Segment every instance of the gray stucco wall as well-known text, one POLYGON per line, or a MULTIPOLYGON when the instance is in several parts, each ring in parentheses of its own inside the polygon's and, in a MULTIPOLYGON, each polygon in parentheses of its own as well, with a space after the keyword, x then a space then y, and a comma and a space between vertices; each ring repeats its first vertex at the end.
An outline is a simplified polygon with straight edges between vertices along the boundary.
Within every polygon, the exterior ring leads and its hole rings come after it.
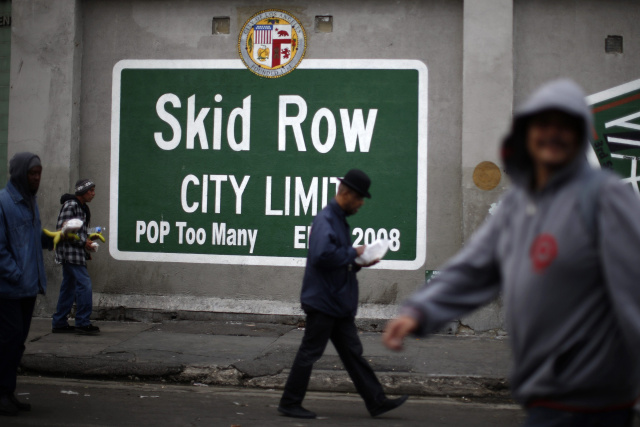
MULTIPOLYGON (((43 226, 54 229, 59 207, 59 196, 71 188, 79 174, 80 114, 80 77, 82 25, 79 21, 78 4, 73 0, 61 0, 54 3, 46 0, 12 2, 12 33, 10 87, 9 133, 8 158, 20 151, 33 151, 41 156, 44 168, 43 177, 38 195, 43 226)), ((49 282, 53 287, 46 298, 38 298, 37 313, 50 313, 54 305, 61 275, 51 256, 45 256, 49 282)))
MULTIPOLYGON (((428 257, 425 268, 435 269, 460 247, 460 138, 462 51, 462 1, 406 1, 399 4, 382 1, 367 2, 365 15, 360 5, 336 1, 318 2, 262 2, 258 8, 249 2, 217 1, 164 2, 144 1, 99 1, 81 2, 82 39, 81 140, 79 174, 93 178, 97 184, 97 196, 91 204, 94 225, 107 225, 109 212, 109 180, 111 83, 113 66, 122 59, 237 59, 237 39, 241 25, 260 8, 282 8, 295 14, 307 30, 308 43, 306 58, 323 59, 361 58, 420 59, 429 66, 429 164, 428 257), (213 16, 230 16, 231 24, 230 35, 211 35, 211 23, 213 16), (314 33, 315 15, 332 15, 334 20, 333 33, 314 33)), ((104 246, 88 267, 94 282, 94 292, 103 295, 136 294, 136 300, 119 298, 120 303, 141 304, 145 298, 149 306, 169 304, 162 296, 183 296, 182 308, 195 298, 208 298, 258 301, 249 309, 255 312, 274 311, 274 302, 285 303, 278 307, 297 306, 303 269, 291 267, 270 267, 134 262, 115 261, 104 246)), ((424 279, 424 268, 413 271, 363 271, 360 275, 362 304, 383 304, 391 309, 417 287, 424 279)), ((54 303, 58 283, 51 281, 48 307, 54 303)), ((204 304, 203 309, 218 307, 204 304)))
MULTIPOLYGON (((383 317, 393 315, 394 307, 422 283, 425 269, 438 269, 475 230, 509 182, 504 176, 493 190, 479 190, 472 177, 477 165, 487 160, 499 165, 498 153, 500 136, 507 130, 512 105, 518 105, 539 83, 561 76, 571 76, 591 94, 638 78, 640 59, 638 52, 640 3, 632 0, 599 1, 595 0, 457 0, 340 2, 336 1, 206 1, 173 2, 149 0, 13 0, 9 155, 25 149, 41 154, 46 171, 39 196, 43 224, 53 226, 59 207, 58 199, 80 176, 95 179, 98 193, 91 205, 94 225, 109 225, 111 84, 113 66, 122 59, 237 59, 237 39, 241 26, 253 14, 262 9, 278 8, 290 11, 302 21, 308 37, 306 59, 380 58, 421 60, 429 69, 427 258, 422 269, 406 272, 377 270, 360 272, 361 296, 365 315, 383 317), (605 54, 604 40, 607 35, 624 36, 624 55, 605 54), (333 15, 333 33, 314 33, 315 15, 333 15), (230 16, 230 35, 212 35, 212 17, 230 16)), ((303 268, 270 267, 115 261, 110 255, 106 243, 90 264, 97 306, 116 305, 164 310, 228 311, 270 314, 295 314, 303 268)), ((462 321, 473 329, 483 330, 502 327, 500 300, 462 321)), ((47 316, 54 310, 61 273, 48 257, 49 294, 39 302, 38 313, 47 316)))
POLYGON ((583 0, 561 1, 541 0, 533 2, 524 0, 516 0, 514 10, 514 57, 515 81, 514 91, 516 104, 520 102, 541 83, 559 77, 571 77, 584 88, 588 95, 637 79, 640 74, 640 29, 637 24, 640 16, 640 3, 632 0, 617 0, 611 1, 583 0), (605 38, 610 35, 624 36, 624 54, 605 54, 605 38))

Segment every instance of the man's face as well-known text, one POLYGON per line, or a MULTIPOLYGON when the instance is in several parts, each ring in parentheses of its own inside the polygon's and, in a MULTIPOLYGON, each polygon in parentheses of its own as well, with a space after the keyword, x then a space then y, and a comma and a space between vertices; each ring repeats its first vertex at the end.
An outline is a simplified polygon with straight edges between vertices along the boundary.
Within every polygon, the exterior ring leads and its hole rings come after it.
POLYGON ((554 170, 561 168, 571 162, 578 154, 580 150, 580 128, 581 124, 579 120, 561 111, 551 110, 536 115, 531 118, 527 133, 527 149, 535 165, 554 170))
POLYGON ((345 193, 345 204, 343 208, 347 215, 353 215, 358 212, 360 208, 364 203, 364 197, 358 193, 352 190, 350 190, 345 193))
POLYGON ((89 190, 79 197, 82 201, 82 202, 87 203, 92 201, 92 200, 95 196, 95 187, 93 187, 89 189, 89 190))
POLYGON ((27 178, 29 189, 33 194, 37 193, 40 183, 42 170, 42 166, 34 166, 28 170, 27 174, 27 178))

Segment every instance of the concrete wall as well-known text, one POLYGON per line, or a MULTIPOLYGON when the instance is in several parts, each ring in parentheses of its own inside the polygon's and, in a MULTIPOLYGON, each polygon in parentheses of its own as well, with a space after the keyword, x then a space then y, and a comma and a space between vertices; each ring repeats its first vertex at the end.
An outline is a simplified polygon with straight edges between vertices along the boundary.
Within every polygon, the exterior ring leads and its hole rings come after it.
MULTIPOLYGON (((483 1, 467 0, 464 5, 463 86, 462 136, 461 140, 462 218, 461 230, 464 241, 470 238, 479 225, 483 222, 492 205, 508 185, 508 179, 501 172, 498 143, 506 131, 507 119, 512 111, 513 91, 513 0, 487 0, 483 1)), ((467 329, 480 331, 499 328, 503 325, 501 299, 465 317, 462 323, 467 329)))
POLYGON ((514 54, 515 84, 514 94, 516 103, 520 102, 538 85, 553 78, 569 76, 581 85, 587 93, 592 94, 637 79, 640 74, 640 29, 636 23, 640 14, 640 3, 633 0, 615 0, 611 1, 583 0, 562 1, 540 0, 536 1, 516 0, 514 11, 514 54), (624 54, 605 54, 605 40, 608 35, 623 35, 624 47, 624 54))
MULTIPOLYGON (((114 64, 123 59, 237 59, 237 39, 241 26, 254 12, 271 7, 289 10, 303 22, 308 38, 306 58, 321 59, 374 58, 423 60, 429 70, 429 95, 427 257, 423 269, 405 272, 376 270, 360 272, 362 316, 373 318, 391 317, 397 304, 419 286, 424 277, 424 269, 438 269, 475 230, 509 182, 501 174, 498 153, 499 140, 507 128, 512 105, 518 103, 539 84, 553 77, 572 76, 591 94, 638 78, 640 59, 637 49, 640 33, 633 17, 640 16, 640 5, 637 1, 459 0, 341 2, 337 1, 219 1, 197 0, 186 2, 143 0, 13 0, 13 12, 9 154, 28 148, 42 155, 46 175, 39 198, 44 224, 53 225, 59 206, 57 198, 71 187, 78 176, 90 177, 97 182, 96 197, 91 205, 94 225, 107 225, 109 214, 109 184, 111 81, 114 64), (623 55, 604 54, 604 38, 609 35, 623 35, 626 49, 623 55), (212 35, 212 17, 230 16, 230 35, 212 35), (314 33, 314 16, 333 15, 333 33, 314 33)), ((114 261, 104 245, 88 269, 94 280, 95 302, 98 307, 122 306, 131 309, 182 310, 297 315, 302 268, 135 262, 114 261)), ((462 321, 476 331, 502 327, 500 300, 462 321)), ((59 283, 59 270, 50 263, 50 294, 40 302, 38 314, 49 315, 54 309, 59 283)))
MULTIPOLYGON (((79 5, 75 0, 61 0, 54 2, 46 0, 16 1, 12 3, 12 26, 8 158, 21 151, 31 151, 40 155, 43 166, 43 177, 38 195, 43 227, 55 228, 59 206, 59 196, 70 190, 79 174, 80 126, 80 69, 82 53, 82 26, 80 22, 79 5)), ((53 288, 46 299, 39 299, 37 311, 42 314, 51 312, 61 277, 60 268, 56 266, 52 256, 45 257, 49 283, 53 288)))
MULTIPOLYGON (((82 21, 81 136, 79 155, 79 174, 96 180, 96 197, 91 205, 94 225, 107 225, 109 211, 109 179, 111 82, 113 66, 121 59, 185 59, 202 58, 237 59, 237 39, 241 25, 260 8, 282 8, 295 14, 306 28, 308 40, 306 58, 359 58, 420 59, 429 67, 429 98, 430 109, 428 182, 429 186, 428 259, 424 267, 435 269, 460 247, 460 138, 462 55, 462 1, 408 1, 397 4, 384 1, 367 2, 367 13, 363 14, 361 4, 334 1, 318 2, 262 2, 258 8, 252 2, 210 1, 169 2, 143 1, 97 1, 77 2, 77 18, 82 21), (213 16, 230 16, 231 24, 230 35, 212 35, 211 23, 213 16), (315 15, 332 15, 334 20, 333 33, 314 33, 315 15)), ((303 269, 288 267, 261 267, 167 263, 121 262, 111 258, 104 246, 88 267, 94 280, 95 304, 177 310, 256 312, 270 314, 298 314, 298 298, 303 269)), ((360 274, 362 314, 367 317, 386 317, 395 313, 395 304, 405 298, 424 280, 424 268, 413 271, 365 271, 360 274)), ((53 310, 58 284, 53 275, 44 312, 53 310)), ((52 217, 58 206, 56 201, 42 198, 40 203, 47 206, 43 212, 52 217)), ((69 174, 60 187, 68 186, 76 174, 69 174)), ((33 42, 41 46, 46 42, 32 34, 33 42)), ((62 188, 55 188, 53 200, 62 192, 62 188)), ((69 146, 60 140, 59 145, 68 150, 69 146)), ((44 14, 46 6, 37 4, 44 14)), ((20 100, 26 109, 30 103, 20 100)), ((38 120, 40 129, 45 120, 38 120)))

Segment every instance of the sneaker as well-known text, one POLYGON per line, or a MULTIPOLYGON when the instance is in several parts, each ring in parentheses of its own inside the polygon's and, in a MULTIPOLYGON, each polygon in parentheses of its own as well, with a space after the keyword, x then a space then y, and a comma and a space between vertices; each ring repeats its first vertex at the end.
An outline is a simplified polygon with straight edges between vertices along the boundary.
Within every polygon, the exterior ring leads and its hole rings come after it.
POLYGON ((90 325, 82 326, 77 326, 76 325, 75 330, 78 334, 87 335, 93 335, 101 333, 99 327, 89 324, 90 325))
POLYGON ((53 327, 52 329, 52 333, 72 333, 76 332, 76 328, 74 326, 66 325, 62 327, 53 327))
POLYGON ((278 406, 277 411, 286 416, 296 418, 311 419, 315 419, 317 415, 313 412, 307 410, 300 405, 295 405, 291 406, 278 406))

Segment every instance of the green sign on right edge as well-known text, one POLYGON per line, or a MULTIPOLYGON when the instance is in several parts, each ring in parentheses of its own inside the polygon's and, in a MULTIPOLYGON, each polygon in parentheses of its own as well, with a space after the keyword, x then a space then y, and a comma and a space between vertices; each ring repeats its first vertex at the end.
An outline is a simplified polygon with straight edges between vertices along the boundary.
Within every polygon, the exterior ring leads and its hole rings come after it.
POLYGON ((613 169, 623 177, 623 182, 631 184, 635 192, 640 196, 638 168, 638 159, 640 159, 640 79, 609 89, 587 97, 587 103, 591 105, 594 117, 594 133, 591 137, 593 151, 589 153, 591 164, 613 169))

